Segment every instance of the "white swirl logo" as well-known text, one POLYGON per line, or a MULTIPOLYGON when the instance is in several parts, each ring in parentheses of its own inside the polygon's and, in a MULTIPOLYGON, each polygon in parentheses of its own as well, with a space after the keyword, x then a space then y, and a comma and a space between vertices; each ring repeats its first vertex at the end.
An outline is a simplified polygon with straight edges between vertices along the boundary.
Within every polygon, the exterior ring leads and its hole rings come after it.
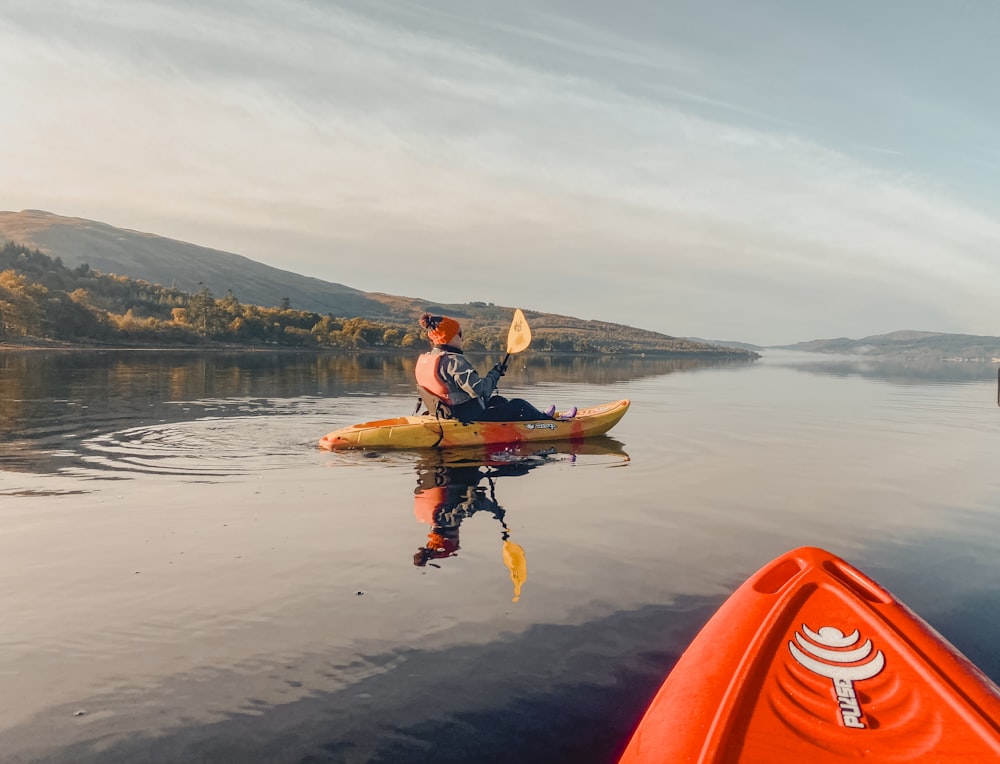
POLYGON ((846 635, 837 627, 825 626, 815 632, 803 623, 802 633, 796 632, 793 640, 788 643, 789 651, 798 663, 814 673, 832 680, 839 704, 842 721, 846 727, 862 729, 867 727, 861 720, 862 712, 853 686, 854 682, 870 679, 880 673, 885 665, 885 656, 880 649, 872 655, 873 647, 871 640, 867 639, 859 646, 860 635, 857 629, 846 635))

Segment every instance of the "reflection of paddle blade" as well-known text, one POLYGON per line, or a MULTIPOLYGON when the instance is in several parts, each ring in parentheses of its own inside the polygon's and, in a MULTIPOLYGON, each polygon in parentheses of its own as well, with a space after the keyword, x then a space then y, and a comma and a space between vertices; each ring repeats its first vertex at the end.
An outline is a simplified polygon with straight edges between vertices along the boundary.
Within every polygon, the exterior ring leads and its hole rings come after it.
POLYGON ((511 326, 509 330, 507 344, 507 354, 514 354, 522 352, 530 345, 531 339, 531 331, 523 312, 516 308, 511 326))
POLYGON ((510 573, 511 579, 514 585, 514 593, 513 602, 517 602, 520 596, 521 588, 527 578, 526 557, 523 549, 520 545, 508 540, 504 542, 502 554, 504 563, 510 573))

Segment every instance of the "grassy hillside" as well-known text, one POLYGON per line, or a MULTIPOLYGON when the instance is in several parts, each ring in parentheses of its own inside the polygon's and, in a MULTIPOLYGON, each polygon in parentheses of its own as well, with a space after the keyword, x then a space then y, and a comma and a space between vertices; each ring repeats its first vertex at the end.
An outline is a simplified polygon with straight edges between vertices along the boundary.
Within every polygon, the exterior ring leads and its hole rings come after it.
MULTIPOLYGON (((243 301, 230 290, 220 298, 204 285, 194 294, 121 275, 103 274, 86 263, 70 268, 59 256, 53 257, 10 240, 0 247, 0 343, 29 344, 41 341, 119 345, 193 345, 217 343, 351 349, 370 348, 413 348, 427 346, 416 319, 425 311, 452 314, 464 323, 467 350, 502 350, 513 309, 488 304, 438 305, 424 300, 380 294, 362 295, 368 316, 324 314, 292 308, 287 297, 278 307, 265 307, 243 301)), ((752 359, 753 354, 710 346, 619 325, 526 311, 533 333, 534 350, 583 353, 641 353, 752 359)))
MULTIPOLYGON (((532 347, 548 351, 580 352, 680 353, 685 354, 700 353, 747 356, 752 354, 730 348, 724 348, 618 324, 588 320, 523 309, 532 331, 532 347)), ((477 334, 506 335, 514 308, 476 302, 459 304, 432 303, 425 300, 368 292, 369 297, 385 304, 387 320, 399 320, 405 325, 413 325, 424 311, 452 316, 465 325, 473 327, 477 334)))
POLYGON ((284 301, 299 309, 342 316, 379 318, 383 306, 356 289, 274 268, 239 255, 79 218, 63 217, 36 209, 18 212, 0 212, 0 243, 11 241, 39 251, 60 261, 71 269, 85 264, 100 273, 121 275, 193 294, 205 287, 218 296, 231 292, 244 302, 267 307, 278 306, 284 301))
MULTIPOLYGON (((467 324, 467 338, 470 334, 484 347, 491 345, 490 337, 505 336, 514 309, 485 303, 439 304, 427 299, 363 292, 350 287, 276 269, 238 255, 78 218, 68 218, 41 211, 28 210, 20 212, 0 212, 0 243, 6 240, 43 253, 71 270, 83 268, 104 274, 116 274, 192 295, 206 290, 214 296, 230 295, 245 305, 279 306, 336 318, 358 318, 399 327, 401 333, 415 332, 419 315, 425 311, 452 315, 467 324)), ((614 352, 699 354, 754 358, 754 353, 605 322, 591 321, 524 309, 533 330, 533 348, 540 350, 574 352, 614 352)), ((116 309, 123 313, 127 308, 119 304, 116 309)))

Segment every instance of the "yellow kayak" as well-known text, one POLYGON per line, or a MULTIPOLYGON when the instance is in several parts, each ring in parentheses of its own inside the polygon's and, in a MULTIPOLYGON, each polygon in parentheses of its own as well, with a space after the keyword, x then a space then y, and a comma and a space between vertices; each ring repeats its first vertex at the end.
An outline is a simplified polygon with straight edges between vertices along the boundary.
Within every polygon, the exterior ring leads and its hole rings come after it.
POLYGON ((606 433, 623 417, 631 402, 625 399, 593 407, 579 409, 573 419, 501 422, 476 422, 464 424, 456 420, 442 420, 429 415, 404 416, 352 425, 329 433, 319 441, 320 447, 329 450, 360 448, 389 448, 404 449, 439 448, 539 441, 577 440, 606 433))

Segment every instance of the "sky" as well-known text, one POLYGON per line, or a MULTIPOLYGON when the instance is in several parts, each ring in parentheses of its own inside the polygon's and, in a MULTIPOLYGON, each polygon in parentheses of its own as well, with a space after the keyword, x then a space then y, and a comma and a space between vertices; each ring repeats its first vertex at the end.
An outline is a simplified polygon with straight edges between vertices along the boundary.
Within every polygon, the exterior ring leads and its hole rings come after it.
POLYGON ((40 209, 234 252, 274 266, 360 289, 451 303, 478 301, 625 324, 674 335, 775 345, 817 338, 860 337, 902 329, 1000 335, 1000 90, 1000 3, 995 0, 658 0, 506 0, 502 3, 473 0, 0 0, 0 210, 40 209))

